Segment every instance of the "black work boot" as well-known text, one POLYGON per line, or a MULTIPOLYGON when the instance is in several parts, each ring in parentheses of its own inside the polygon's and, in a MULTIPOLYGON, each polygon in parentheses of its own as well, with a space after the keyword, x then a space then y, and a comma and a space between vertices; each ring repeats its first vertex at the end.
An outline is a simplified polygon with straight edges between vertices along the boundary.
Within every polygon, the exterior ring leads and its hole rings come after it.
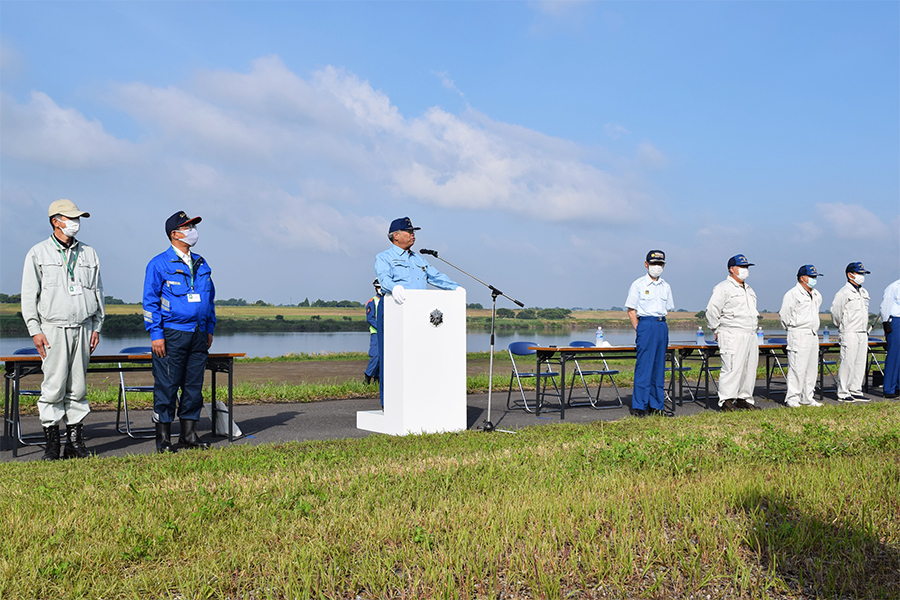
POLYGON ((55 425, 43 428, 45 443, 45 452, 41 459, 47 461, 54 460, 59 460, 60 456, 60 446, 59 425, 55 425))
POLYGON ((80 423, 66 426, 66 441, 63 453, 63 458, 87 458, 91 456, 84 443, 83 430, 83 423, 80 423))
POLYGON ((187 448, 192 448, 209 449, 211 445, 202 441, 196 433, 196 427, 197 421, 181 419, 180 421, 181 431, 179 438, 179 446, 187 448))
POLYGON ((168 423, 156 422, 156 449, 157 453, 175 453, 176 449, 172 445, 170 441, 171 435, 171 422, 168 423))

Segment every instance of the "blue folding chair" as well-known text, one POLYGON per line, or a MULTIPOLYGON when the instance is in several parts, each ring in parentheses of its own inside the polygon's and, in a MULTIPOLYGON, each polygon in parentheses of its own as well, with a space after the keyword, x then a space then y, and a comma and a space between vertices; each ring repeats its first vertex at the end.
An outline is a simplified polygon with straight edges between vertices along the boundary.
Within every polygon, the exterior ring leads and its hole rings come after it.
MULTIPOLYGON (((17 403, 15 412, 9 415, 7 421, 13 428, 20 444, 23 445, 43 445, 44 441, 43 431, 38 434, 31 434, 23 435, 21 426, 20 409, 20 404, 17 403)), ((13 355, 39 355, 38 349, 32 346, 18 349, 14 351, 13 355)), ((19 396, 41 397, 41 389, 22 389, 20 388, 18 392, 19 396)), ((8 393, 9 379, 8 377, 6 383, 8 393)))
MULTIPOLYGON (((701 384, 704 384, 704 376, 706 376, 713 385, 714 390, 707 396, 704 388, 704 398, 708 405, 708 400, 714 398, 718 398, 718 384, 714 373, 721 370, 721 366, 713 365, 709 365, 709 355, 704 355, 705 357, 699 373, 696 385, 694 389, 696 401, 701 399, 700 392, 701 384)), ((705 345, 718 347, 717 341, 706 341, 705 345)))
MULTIPOLYGON (((118 363, 120 379, 116 420, 116 428, 118 432, 134 439, 147 439, 155 437, 155 427, 143 428, 132 428, 127 401, 127 393, 152 393, 154 389, 153 385, 145 386, 126 385, 124 378, 123 363, 118 363), (120 419, 123 411, 125 417, 124 430, 120 424, 120 419)), ((141 354, 147 354, 149 360, 131 364, 147 365, 151 363, 150 354, 153 348, 146 346, 138 346, 121 349, 120 354, 132 355, 141 354)))
MULTIPOLYGON (((624 406, 613 376, 620 373, 618 370, 610 369, 608 363, 601 352, 598 356, 603 362, 603 369, 589 370, 583 370, 577 360, 573 360, 575 368, 570 386, 570 393, 566 404, 571 407, 576 407, 589 405, 595 409, 618 408, 624 406), (610 405, 604 406, 599 404, 604 377, 608 377, 614 388, 616 395, 617 405, 610 405), (576 377, 580 377, 582 385, 586 392, 589 402, 572 403, 575 381, 576 377), (596 397, 592 395, 586 382, 585 376, 600 376, 599 384, 596 397)), ((582 348, 595 347, 594 343, 587 341, 571 341, 569 346, 582 348)))
MULTIPOLYGON (((767 397, 772 394, 771 387, 773 383, 778 383, 785 386, 784 390, 778 393, 786 393, 788 361, 786 349, 769 349, 766 355, 766 387, 767 397), (774 370, 772 366, 773 361, 775 366, 779 371, 782 378, 782 382, 776 382, 773 378, 774 370)), ((767 344, 787 344, 787 338, 770 338, 764 342, 767 344)))
MULTIPOLYGON (((508 349, 512 365, 512 371, 508 390, 507 405, 507 410, 524 410, 528 412, 534 412, 534 402, 530 403, 525 393, 521 379, 526 378, 534 378, 538 377, 538 372, 524 372, 519 370, 516 363, 516 358, 535 357, 536 350, 529 350, 529 347, 537 346, 536 342, 511 342, 508 349), (521 401, 511 402, 511 392, 514 379, 517 383, 522 397, 521 401)), ((556 379, 558 373, 550 370, 548 365, 546 371, 541 370, 540 374, 542 382, 540 393, 542 411, 547 410, 543 405, 543 398, 548 395, 558 397, 562 400, 556 379), (547 392, 547 382, 548 378, 552 383, 556 391, 556 394, 547 392)))
MULTIPOLYGON (((872 382, 871 387, 878 387, 883 385, 885 358, 879 359, 876 353, 876 348, 869 346, 867 348, 867 362, 864 380, 864 391, 868 394, 870 385, 869 381, 871 373, 872 382), (876 382, 880 375, 880 383, 876 382)), ((868 342, 883 342, 886 340, 869 335, 868 342)))

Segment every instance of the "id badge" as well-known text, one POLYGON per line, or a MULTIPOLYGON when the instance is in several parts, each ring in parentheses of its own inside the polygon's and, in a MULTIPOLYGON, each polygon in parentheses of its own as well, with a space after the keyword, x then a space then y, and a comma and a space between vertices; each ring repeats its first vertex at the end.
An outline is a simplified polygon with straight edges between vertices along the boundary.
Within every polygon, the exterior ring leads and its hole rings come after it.
POLYGON ((72 296, 83 295, 83 289, 81 285, 73 284, 68 287, 69 294, 72 296))
POLYGON ((188 302, 193 303, 202 301, 201 300, 201 295, 198 293, 189 293, 188 292, 187 297, 188 302))

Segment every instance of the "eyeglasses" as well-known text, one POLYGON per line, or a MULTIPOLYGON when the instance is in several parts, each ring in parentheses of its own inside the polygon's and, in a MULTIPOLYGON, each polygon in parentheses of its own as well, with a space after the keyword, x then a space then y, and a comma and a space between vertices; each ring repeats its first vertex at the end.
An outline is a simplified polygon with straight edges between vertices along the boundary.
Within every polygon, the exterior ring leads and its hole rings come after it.
POLYGON ((189 231, 195 229, 195 225, 193 224, 189 224, 191 225, 183 226, 178 228, 177 231, 189 231))

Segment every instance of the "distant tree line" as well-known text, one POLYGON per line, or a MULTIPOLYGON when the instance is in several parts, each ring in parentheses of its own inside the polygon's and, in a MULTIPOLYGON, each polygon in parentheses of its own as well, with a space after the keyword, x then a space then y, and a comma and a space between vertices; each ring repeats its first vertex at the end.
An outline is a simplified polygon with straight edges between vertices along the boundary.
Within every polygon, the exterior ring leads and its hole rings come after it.
POLYGON ((499 308, 496 312, 497 318, 513 318, 527 320, 534 320, 539 319, 552 320, 567 319, 571 314, 572 310, 561 308, 547 308, 543 309, 535 308, 527 308, 516 311, 506 308, 499 308))

